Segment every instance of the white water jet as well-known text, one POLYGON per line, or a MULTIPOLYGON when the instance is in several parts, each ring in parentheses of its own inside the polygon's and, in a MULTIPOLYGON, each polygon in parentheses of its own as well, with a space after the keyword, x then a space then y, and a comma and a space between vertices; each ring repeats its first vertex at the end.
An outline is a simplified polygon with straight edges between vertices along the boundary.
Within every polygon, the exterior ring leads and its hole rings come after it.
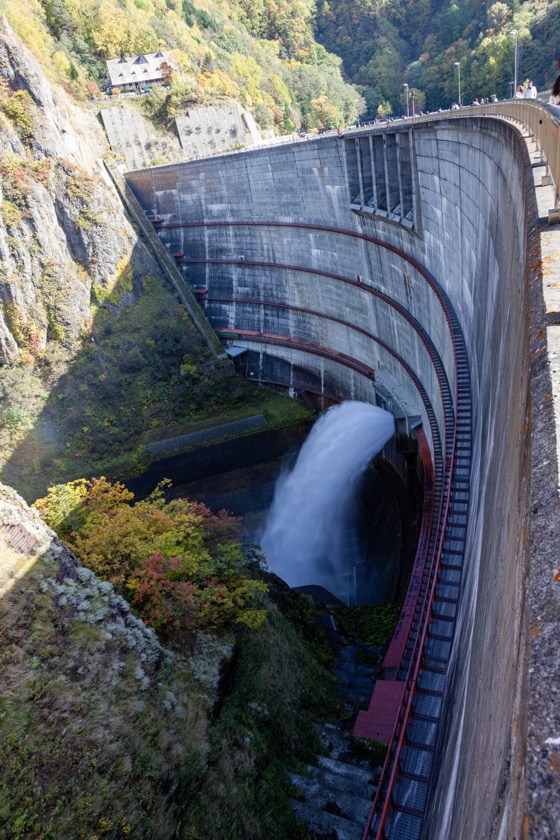
POLYGON ((344 543, 347 539, 346 522, 364 473, 374 457, 394 434, 394 418, 389 412, 365 402, 347 401, 330 408, 317 422, 303 445, 293 469, 278 480, 272 505, 261 541, 269 568, 291 586, 321 585, 346 602, 349 589, 348 577, 350 573, 344 562, 344 543))

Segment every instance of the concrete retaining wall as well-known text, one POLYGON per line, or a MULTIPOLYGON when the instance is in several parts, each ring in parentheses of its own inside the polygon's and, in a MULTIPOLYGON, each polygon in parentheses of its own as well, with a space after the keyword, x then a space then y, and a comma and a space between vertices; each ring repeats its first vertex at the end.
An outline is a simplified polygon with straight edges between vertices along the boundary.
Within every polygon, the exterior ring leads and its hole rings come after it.
MULTIPOLYGON (((421 263, 447 291, 462 325, 470 358, 473 395, 473 463, 470 519, 462 602, 444 712, 444 720, 425 830, 425 838, 487 838, 501 826, 508 838, 515 837, 519 827, 508 825, 510 798, 520 796, 509 777, 513 742, 524 735, 519 725, 520 667, 526 636, 523 618, 528 506, 528 339, 524 258, 527 235, 527 153, 516 129, 497 120, 468 118, 416 126, 404 140, 385 142, 388 149, 405 149, 413 172, 406 178, 407 206, 414 206, 414 229, 392 222, 371 211, 356 212, 354 138, 333 138, 131 173, 126 177, 143 207, 154 210, 170 224, 190 221, 273 222, 344 229, 348 233, 276 226, 227 226, 166 229, 160 235, 181 243, 188 258, 230 260, 234 263, 189 265, 192 283, 208 288, 210 296, 237 300, 208 301, 208 314, 219 327, 283 335, 352 356, 376 370, 375 383, 333 361, 289 348, 265 348, 247 341, 255 377, 267 365, 269 378, 295 376, 304 367, 311 379, 340 394, 361 399, 389 398, 395 415, 428 417, 409 374, 375 339, 379 339, 395 350, 423 381, 443 435, 440 387, 427 351, 410 322, 389 305, 367 291, 368 286, 388 295, 418 320, 441 356, 452 391, 454 387, 453 353, 448 327, 434 292, 414 265, 392 250, 352 236, 351 232, 378 238, 421 263), (360 281, 361 286, 297 269, 304 267, 360 281), (249 266, 251 262, 279 264, 284 267, 249 266)), ((387 182, 397 192, 399 179, 389 169, 400 161, 385 161, 387 182)))

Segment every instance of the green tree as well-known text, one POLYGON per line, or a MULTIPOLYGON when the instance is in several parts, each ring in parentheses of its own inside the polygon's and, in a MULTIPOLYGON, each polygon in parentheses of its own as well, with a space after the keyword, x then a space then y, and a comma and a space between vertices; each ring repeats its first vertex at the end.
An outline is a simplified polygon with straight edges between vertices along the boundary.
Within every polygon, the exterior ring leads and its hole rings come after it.
POLYGON ((165 492, 168 482, 163 482, 147 499, 134 502, 134 496, 120 483, 111 483, 103 477, 87 482, 82 480, 50 488, 47 496, 34 504, 47 523, 59 533, 81 562, 102 578, 110 581, 121 594, 131 599, 143 618, 167 637, 176 629, 189 630, 201 627, 219 627, 239 623, 254 627, 264 620, 264 612, 255 605, 255 597, 268 589, 254 574, 258 565, 253 555, 246 555, 239 542, 239 521, 225 512, 214 515, 204 505, 183 500, 165 501, 165 492))
POLYGON ((377 109, 377 117, 389 117, 392 113, 392 107, 390 103, 386 101, 382 101, 379 105, 377 109))
POLYGON ((343 123, 343 114, 331 103, 326 95, 316 98, 310 101, 310 105, 319 128, 328 130, 334 128, 343 123))
POLYGON ((290 106, 287 102, 284 107, 284 112, 282 121, 281 126, 283 133, 290 134, 295 130, 295 125, 292 118, 290 106))
POLYGON ((494 2, 488 10, 488 28, 496 32, 500 32, 504 27, 508 21, 511 15, 511 12, 506 3, 500 2, 494 2))

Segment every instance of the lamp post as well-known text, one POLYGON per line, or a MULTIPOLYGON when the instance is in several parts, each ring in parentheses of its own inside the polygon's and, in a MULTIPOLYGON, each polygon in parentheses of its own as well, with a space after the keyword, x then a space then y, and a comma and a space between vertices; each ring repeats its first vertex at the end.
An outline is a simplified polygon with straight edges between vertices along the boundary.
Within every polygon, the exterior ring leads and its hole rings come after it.
POLYGON ((508 33, 514 37, 514 97, 517 91, 518 81, 518 30, 513 30, 508 33))
POLYGON ((409 116, 409 87, 408 83, 404 83, 403 87, 404 85, 406 96, 406 113, 407 119, 409 116))
POLYGON ((460 108, 461 106, 461 88, 460 61, 456 61, 453 65, 457 67, 458 75, 458 104, 460 108))
POLYGON ((414 89, 410 91, 410 95, 412 102, 412 119, 414 123, 415 115, 415 93, 414 89))

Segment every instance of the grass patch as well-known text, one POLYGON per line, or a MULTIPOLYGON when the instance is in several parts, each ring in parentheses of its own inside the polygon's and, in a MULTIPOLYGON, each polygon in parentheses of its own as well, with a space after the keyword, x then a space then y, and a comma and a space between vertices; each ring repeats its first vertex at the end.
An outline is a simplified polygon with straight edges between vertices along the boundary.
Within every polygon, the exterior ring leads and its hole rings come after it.
POLYGON ((395 631, 400 613, 400 609, 397 605, 389 604, 387 605, 372 605, 348 607, 332 608, 331 612, 337 623, 341 635, 349 639, 378 647, 384 647, 388 645, 395 631))
POLYGON ((149 276, 143 277, 141 293, 133 292, 131 273, 121 265, 122 284, 94 305, 93 337, 85 335, 76 355, 69 363, 60 348, 53 348, 33 366, 24 364, 14 369, 0 368, 0 459, 1 479, 31 501, 45 493, 49 485, 101 474, 120 481, 140 474, 148 464, 147 443, 263 412, 271 429, 302 421, 310 415, 304 405, 270 392, 231 373, 230 368, 214 363, 187 315, 166 284, 149 276))
POLYGON ((380 767, 384 764, 388 749, 388 745, 374 740, 355 738, 355 742, 363 749, 366 751, 372 762, 374 764, 380 767))
MULTIPOLYGON (((165 427, 158 427, 157 431, 149 430, 144 437, 145 443, 194 432, 231 422, 258 414, 262 414, 266 418, 268 430, 281 428, 308 421, 310 416, 309 410, 301 403, 256 387, 250 383, 246 383, 249 387, 246 400, 241 404, 234 405, 209 417, 203 417, 165 427)), ((237 434, 236 436, 243 436, 252 432, 237 434)), ((212 444, 219 442, 213 439, 212 444)))
MULTIPOLYGON (((324 719, 335 711, 329 670, 321 663, 313 646, 303 640, 301 632, 275 605, 269 603, 267 623, 256 632, 242 633, 238 644, 232 688, 225 700, 220 717, 212 733, 210 761, 207 779, 198 796, 190 827, 193 837, 218 837, 222 840, 237 840, 243 836, 257 840, 305 840, 309 835, 296 818, 289 802, 294 790, 286 770, 299 768, 313 760, 320 748, 313 722, 324 719)), ((300 615, 302 621, 307 621, 304 610, 300 615)))

